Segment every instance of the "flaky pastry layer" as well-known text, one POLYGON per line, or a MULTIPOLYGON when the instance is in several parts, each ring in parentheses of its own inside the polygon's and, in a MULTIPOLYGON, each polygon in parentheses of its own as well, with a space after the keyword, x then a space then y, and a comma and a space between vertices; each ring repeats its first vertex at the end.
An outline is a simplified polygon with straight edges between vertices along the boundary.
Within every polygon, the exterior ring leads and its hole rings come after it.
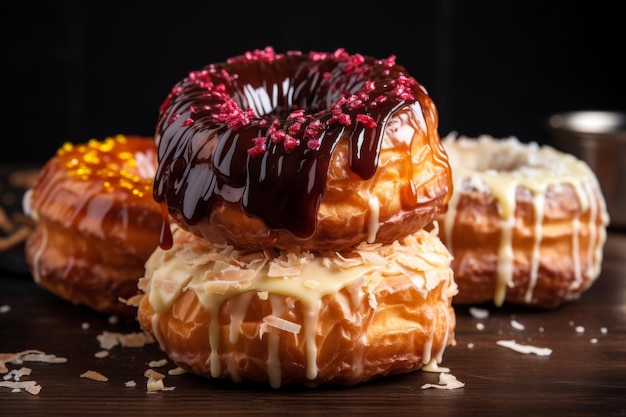
POLYGON ((225 245, 215 245, 181 229, 174 229, 174 247, 170 251, 156 250, 146 265, 146 277, 139 282, 144 295, 139 301, 138 316, 142 328, 153 335, 170 358, 183 368, 202 376, 237 381, 265 382, 276 388, 286 384, 328 384, 351 385, 378 377, 416 370, 431 362, 441 362, 445 347, 454 343, 455 315, 450 302, 457 291, 450 266, 450 255, 435 233, 420 231, 390 245, 363 244, 354 250, 342 253, 329 252, 316 254, 305 251, 244 251, 225 245))

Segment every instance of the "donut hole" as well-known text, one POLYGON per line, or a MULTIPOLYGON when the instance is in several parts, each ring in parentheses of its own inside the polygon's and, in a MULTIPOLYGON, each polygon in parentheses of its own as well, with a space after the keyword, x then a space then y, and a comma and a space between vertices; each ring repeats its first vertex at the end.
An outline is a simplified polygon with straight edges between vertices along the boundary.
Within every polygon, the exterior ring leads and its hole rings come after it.
POLYGON ((305 114, 313 115, 330 109, 332 103, 336 103, 342 96, 347 97, 359 91, 364 86, 364 80, 344 72, 341 67, 331 60, 321 62, 316 66, 309 66, 307 62, 287 56, 284 60, 276 61, 270 66, 263 62, 232 63, 232 71, 243 76, 244 83, 233 83, 235 90, 232 94, 233 101, 242 109, 252 109, 255 115, 269 121, 279 120, 286 121, 294 111, 304 110, 305 114))

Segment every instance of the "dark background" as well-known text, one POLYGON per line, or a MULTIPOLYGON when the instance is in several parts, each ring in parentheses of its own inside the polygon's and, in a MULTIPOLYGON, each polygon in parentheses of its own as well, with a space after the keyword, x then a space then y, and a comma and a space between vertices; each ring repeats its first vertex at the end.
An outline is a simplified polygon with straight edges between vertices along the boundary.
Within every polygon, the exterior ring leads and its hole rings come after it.
POLYGON ((42 162, 48 159, 64 141, 80 142, 119 133, 153 135, 158 108, 172 86, 190 71, 253 49, 273 46, 275 50, 332 51, 342 46, 349 52, 384 58, 392 54, 429 91, 439 110, 441 135, 454 131, 472 136, 486 133, 498 137, 513 135, 524 141, 549 142, 544 121, 553 112, 586 109, 626 110, 625 21, 618 2, 428 0, 424 1, 266 1, 248 2, 224 1, 129 1, 124 2, 24 1, 5 3, 0 14, 3 63, 1 67, 2 119, 0 162, 42 162))

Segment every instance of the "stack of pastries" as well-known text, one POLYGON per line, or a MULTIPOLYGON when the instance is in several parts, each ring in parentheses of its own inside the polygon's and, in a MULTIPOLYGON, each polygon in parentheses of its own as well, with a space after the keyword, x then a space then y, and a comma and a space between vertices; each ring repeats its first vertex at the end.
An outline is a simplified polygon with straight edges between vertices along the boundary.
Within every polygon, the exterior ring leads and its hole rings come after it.
POLYGON ((450 265, 452 257, 435 230, 426 229, 446 208, 452 192, 450 167, 439 137, 437 108, 423 87, 391 58, 379 59, 345 52, 276 53, 272 48, 252 51, 190 73, 173 87, 160 109, 155 138, 159 161, 154 181, 154 198, 165 210, 160 244, 146 263, 145 276, 139 281, 140 295, 132 300, 137 306, 140 326, 154 337, 176 365, 199 375, 223 380, 268 383, 275 388, 288 384, 316 385, 325 384, 351 385, 384 376, 408 372, 441 362, 445 347, 454 344, 455 316, 451 301, 457 290, 450 265))

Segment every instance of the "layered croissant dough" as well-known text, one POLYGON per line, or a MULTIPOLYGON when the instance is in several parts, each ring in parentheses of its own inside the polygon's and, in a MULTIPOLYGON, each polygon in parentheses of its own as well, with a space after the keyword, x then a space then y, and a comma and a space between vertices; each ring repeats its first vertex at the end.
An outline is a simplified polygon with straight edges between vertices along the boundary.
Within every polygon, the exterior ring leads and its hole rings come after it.
POLYGON ((458 304, 469 304, 492 302, 499 306, 506 302, 515 304, 551 308, 576 299, 591 286, 600 273, 608 216, 604 199, 595 175, 584 162, 549 147, 521 143, 516 138, 496 139, 486 135, 478 138, 457 137, 452 135, 442 140, 453 167, 454 191, 447 213, 440 218, 442 240, 454 256, 452 267, 460 291, 454 301, 458 304))
POLYGON ((457 291, 450 266, 451 256, 434 232, 419 231, 391 244, 362 244, 353 250, 341 253, 286 252, 241 250, 231 246, 213 244, 182 229, 174 228, 174 246, 168 251, 157 249, 146 265, 146 277, 141 280, 140 287, 145 294, 139 302, 138 317, 142 328, 153 335, 170 358, 183 368, 203 376, 241 381, 268 382, 274 387, 298 383, 351 385, 378 377, 413 371, 432 361, 440 363, 445 347, 454 343, 455 316, 450 302, 457 291))
POLYGON ((155 138, 160 157, 154 185, 154 198, 168 210, 174 236, 152 254, 139 285, 142 295, 135 299, 140 326, 154 336, 168 356, 183 368, 201 376, 236 381, 265 382, 276 388, 286 384, 326 384, 351 385, 379 377, 417 370, 429 363, 440 364, 445 348, 454 343, 455 317, 451 298, 458 292, 450 266, 451 255, 435 233, 423 229, 445 210, 452 193, 450 166, 437 130, 438 116, 435 105, 424 88, 391 58, 378 59, 344 51, 276 54, 272 48, 252 51, 192 72, 173 87, 160 109, 155 138))

